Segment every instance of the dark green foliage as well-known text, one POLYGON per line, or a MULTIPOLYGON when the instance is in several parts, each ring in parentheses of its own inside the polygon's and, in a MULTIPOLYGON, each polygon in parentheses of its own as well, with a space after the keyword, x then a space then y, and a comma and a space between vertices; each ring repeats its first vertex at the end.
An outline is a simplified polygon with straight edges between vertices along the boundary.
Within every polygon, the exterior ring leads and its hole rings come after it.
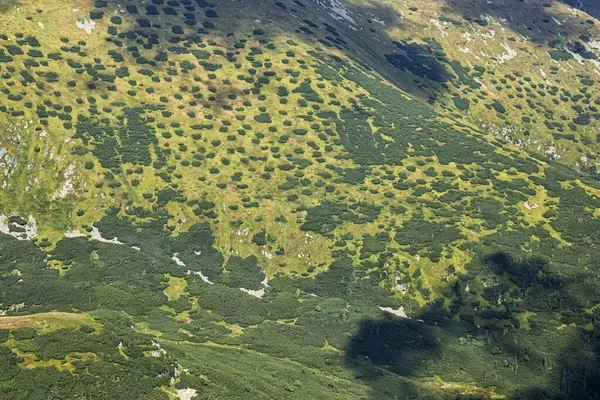
POLYGON ((201 278, 192 278, 188 289, 191 296, 198 296, 199 302, 203 308, 211 310, 216 314, 221 316, 225 320, 245 326, 260 323, 266 318, 267 310, 265 306, 260 299, 254 297, 237 289, 217 284, 211 285, 202 282, 201 278))
POLYGON ((253 235, 252 242, 258 246, 263 246, 267 244, 266 233, 265 229, 253 235))
POLYGON ((36 334, 36 330, 33 328, 26 327, 22 328, 19 328, 12 331, 13 338, 18 341, 25 340, 29 340, 34 339, 34 338, 36 334))
POLYGON ((191 52, 195 57, 196 59, 200 60, 204 60, 210 58, 211 53, 205 50, 195 50, 191 52))
POLYGON ((13 61, 13 57, 12 57, 8 55, 4 52, 4 49, 0 49, 0 63, 9 63, 13 61))
POLYGON ((321 205, 307 210, 307 214, 305 222, 299 229, 306 231, 313 231, 317 233, 324 234, 331 232, 338 226, 346 222, 351 222, 357 224, 361 224, 370 222, 376 219, 380 212, 381 208, 376 206, 362 203, 354 204, 350 206, 345 204, 335 203, 328 201, 324 201, 321 205))
POLYGON ((415 75, 427 78, 435 82, 445 82, 451 79, 452 75, 442 63, 445 58, 445 54, 438 45, 433 47, 431 43, 424 45, 414 42, 402 41, 404 42, 393 42, 401 51, 400 53, 386 54, 386 60, 399 69, 409 71, 415 75))
POLYGON ((19 360, 13 352, 6 346, 0 344, 0 382, 4 382, 9 381, 19 374, 21 370, 17 364, 19 360))
POLYGON ((474 150, 479 148, 489 154, 491 147, 486 143, 474 137, 452 134, 449 126, 435 121, 435 115, 430 108, 422 103, 397 97, 394 89, 366 76, 359 71, 350 67, 344 76, 361 85, 381 102, 377 102, 364 99, 352 109, 343 109, 340 113, 340 119, 335 122, 344 147, 358 163, 366 165, 381 164, 399 164, 408 154, 409 143, 424 151, 428 150, 436 153, 441 160, 451 157, 453 161, 463 163, 477 162, 474 159, 481 159, 483 163, 486 158, 477 154, 474 150), (374 134, 368 120, 370 118, 375 118, 374 124, 380 128, 380 132, 374 134), (391 143, 382 137, 381 133, 395 140, 391 143), (440 142, 447 144, 440 148, 440 142), (418 127, 420 132, 413 132, 418 127))
POLYGON ((94 146, 92 151, 104 168, 113 169, 118 168, 124 161, 140 165, 151 165, 150 146, 158 142, 157 141, 153 128, 149 126, 143 116, 143 110, 139 108, 125 108, 123 118, 125 123, 117 130, 110 125, 96 122, 86 117, 79 116, 76 125, 76 138, 81 138, 85 145, 90 144, 94 146))
POLYGON ((565 50, 550 50, 548 52, 552 59, 556 60, 557 61, 566 61, 573 58, 573 57, 570 53, 565 50))
POLYGON ((484 225, 489 229, 493 229, 498 226, 504 224, 508 220, 508 216, 504 210, 504 205, 499 201, 492 199, 474 199, 471 204, 471 206, 475 211, 472 215, 473 217, 482 219, 484 225))
POLYGON ((292 91, 294 93, 300 93, 305 100, 308 101, 318 103, 325 103, 322 99, 312 87, 311 84, 311 80, 307 79, 300 84, 297 88, 292 91))
POLYGON ((594 59, 594 60, 598 58, 594 52, 592 51, 587 50, 587 49, 584 44, 580 42, 576 42, 574 43, 569 45, 571 51, 581 56, 582 58, 587 59, 594 59))
POLYGON ((453 100, 454 104, 459 110, 463 111, 469 109, 470 104, 470 100, 468 99, 463 98, 459 97, 453 97, 453 100))
POLYGON ((201 61, 199 64, 203 67, 205 71, 215 71, 223 67, 222 66, 221 64, 215 64, 204 61, 201 61))
POLYGON ((502 114, 506 113, 506 109, 498 100, 494 100, 494 101, 491 106, 492 106, 497 113, 502 114))
POLYGON ((435 222, 416 217, 404 223, 401 228, 397 229, 394 238, 400 245, 408 246, 409 250, 412 254, 416 254, 421 251, 425 250, 426 255, 439 257, 443 246, 447 245, 461 238, 462 236, 458 228, 452 225, 442 222, 435 222))
POLYGON ((218 14, 212 9, 208 9, 206 10, 205 11, 205 16, 208 18, 218 18, 218 14))
POLYGON ((590 115, 588 114, 582 114, 573 119, 573 121, 574 123, 580 125, 589 125, 590 121, 590 115))
POLYGON ((9 54, 14 56, 15 55, 22 55, 23 53, 23 52, 20 47, 13 45, 5 45, 5 47, 9 54))
POLYGON ((390 237, 384 231, 373 236, 369 235, 365 235, 363 239, 363 245, 361 249, 361 254, 377 254, 385 251, 387 243, 391 242, 390 241, 390 237))
POLYGON ((255 116, 254 119, 256 122, 263 123, 271 123, 272 121, 271 116, 267 113, 262 113, 260 114, 255 116))
POLYGON ((459 82, 473 89, 477 89, 481 87, 481 84, 474 79, 474 74, 470 74, 469 67, 463 67, 458 60, 451 60, 449 64, 458 78, 459 82))
POLYGON ((252 256, 243 259, 237 256, 234 256, 229 258, 225 268, 228 272, 225 276, 225 284, 231 287, 246 288, 246 289, 257 290, 262 288, 262 282, 265 276, 258 265, 256 257, 252 256))
POLYGON ((159 392, 158 388, 167 383, 168 379, 159 377, 173 369, 173 361, 166 357, 154 358, 143 357, 144 352, 153 348, 150 340, 126 328, 128 321, 114 315, 102 313, 106 318, 104 322, 107 330, 97 335, 74 329, 63 329, 38 336, 28 348, 44 361, 53 358, 61 359, 73 352, 90 352, 94 354, 94 361, 79 359, 73 362, 73 372, 61 372, 53 367, 43 367, 32 369, 22 369, 15 365, 18 361, 7 347, 0 348, 0 353, 7 358, 0 363, 3 369, 0 379, 5 382, 0 389, 0 397, 15 399, 37 399, 48 398, 52 392, 60 390, 61 396, 76 397, 83 386, 88 394, 95 397, 123 398, 133 396, 148 399, 155 399, 154 394, 159 392), (113 379, 118 376, 121 384, 115 385, 113 379), (126 360, 119 354, 119 347, 123 350, 126 360), (111 361, 119 359, 119 363, 111 361), (5 381, 14 378, 9 382, 5 381))
POLYGON ((278 94, 280 97, 284 97, 288 95, 289 93, 289 91, 284 86, 280 86, 278 89, 278 94))
POLYGON ((436 336, 427 325, 406 319, 402 320, 390 319, 366 321, 361 325, 361 329, 353 339, 352 344, 348 351, 348 356, 352 358, 365 357, 372 359, 375 364, 382 364, 394 366, 393 370, 399 375, 408 376, 423 367, 424 359, 435 358, 439 350, 436 341, 436 336))

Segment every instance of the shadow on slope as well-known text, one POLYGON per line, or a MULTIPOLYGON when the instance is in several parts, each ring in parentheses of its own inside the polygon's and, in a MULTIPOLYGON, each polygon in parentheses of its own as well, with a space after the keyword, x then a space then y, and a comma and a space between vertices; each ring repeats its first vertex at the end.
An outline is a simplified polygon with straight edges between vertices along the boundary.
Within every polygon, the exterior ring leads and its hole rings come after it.
POLYGON ((5 12, 10 10, 18 5, 18 1, 16 0, 0 0, 0 12, 5 12))
MULTIPOLYGON (((419 371, 426 359, 434 357, 439 353, 439 344, 436 340, 434 331, 426 324, 415 320, 396 318, 390 315, 385 315, 381 320, 365 320, 361 325, 358 334, 354 336, 347 353, 348 357, 362 362, 366 365, 378 366, 383 365, 390 366, 390 370, 402 376, 411 376, 419 371)), ((372 375, 366 368, 362 378, 368 379, 372 375)))
POLYGON ((587 13, 597 19, 600 17, 600 4, 593 0, 560 0, 560 1, 573 7, 577 8, 587 13))
POLYGON ((552 388, 535 386, 527 387, 522 390, 518 390, 512 398, 519 400, 539 400, 600 399, 600 328, 597 323, 591 331, 585 331, 574 337, 567 347, 561 353, 556 364, 551 367, 554 372, 554 381, 552 388))
MULTIPOLYGON (((469 284, 474 287, 483 275, 479 274, 464 282, 448 285, 453 298, 449 306, 438 300, 422 308, 409 319, 383 314, 381 318, 363 321, 346 352, 349 365, 356 370, 357 377, 372 387, 374 397, 385 393, 390 398, 419 398, 412 393, 393 393, 394 378, 422 381, 419 390, 442 389, 444 398, 463 399, 489 399, 497 393, 511 399, 528 400, 600 399, 600 325, 596 322, 584 328, 562 323, 571 313, 568 308, 575 300, 571 298, 569 277, 547 276, 547 262, 537 258, 521 260, 504 252, 496 252, 483 257, 477 263, 486 267, 490 277, 507 277, 511 284, 504 282, 498 292, 486 291, 490 299, 507 297, 497 305, 485 306, 482 298, 469 293, 469 284), (508 299, 509 295, 517 298, 520 291, 523 297, 517 301, 508 299), (530 317, 523 320, 524 313, 530 317)), ((488 280, 489 289, 494 289, 492 282, 488 280)))
MULTIPOLYGON (((387 27, 377 22, 385 16, 387 26, 404 29, 407 24, 401 15, 389 6, 375 3, 352 4, 339 2, 303 0, 285 0, 266 2, 243 0, 230 3, 200 0, 196 1, 170 2, 157 1, 147 6, 132 2, 124 3, 110 0, 96 2, 95 12, 103 12, 106 23, 115 8, 123 10, 120 16, 128 22, 128 28, 116 36, 129 47, 136 47, 142 55, 134 57, 136 63, 148 64, 166 70, 167 56, 153 61, 154 54, 167 54, 174 49, 185 52, 190 44, 204 42, 209 44, 213 39, 228 48, 226 53, 214 53, 226 63, 241 63, 245 61, 237 56, 246 41, 257 40, 265 44, 273 42, 273 38, 293 33, 326 52, 329 49, 340 51, 369 71, 375 71, 394 82, 402 89, 421 99, 429 98, 427 82, 421 82, 410 78, 421 77, 435 86, 448 80, 450 76, 447 66, 439 59, 436 46, 413 43, 404 44, 395 41, 387 32, 387 27), (150 58, 144 53, 154 53, 150 58), (150 52, 143 51, 152 48, 150 52)), ((413 20, 410 30, 420 29, 413 20)), ((116 42, 109 38, 109 42, 116 42)))
MULTIPOLYGON (((483 0, 447 0, 447 5, 443 10, 450 13, 456 13, 468 20, 484 26, 488 25, 487 16, 504 22, 514 32, 529 38, 532 42, 542 45, 556 39, 562 40, 577 39, 579 30, 584 29, 586 24, 583 20, 575 19, 570 16, 559 13, 556 6, 551 2, 516 0, 508 0, 501 2, 491 2, 483 0)), ((561 1, 567 5, 570 1, 561 1)))

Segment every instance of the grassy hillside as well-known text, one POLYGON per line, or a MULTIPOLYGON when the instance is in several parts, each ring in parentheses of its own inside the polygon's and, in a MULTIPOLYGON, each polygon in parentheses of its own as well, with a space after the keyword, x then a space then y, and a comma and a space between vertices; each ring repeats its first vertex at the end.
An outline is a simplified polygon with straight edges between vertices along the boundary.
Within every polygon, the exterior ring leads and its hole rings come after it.
POLYGON ((3 30, 0 34, 0 311, 0 397, 8 399, 66 398, 147 399, 235 398, 278 399, 599 398, 598 327, 600 236, 600 186, 594 176, 597 151, 595 93, 597 20, 560 2, 405 2, 153 0, 147 3, 100 1, 2 2, 3 30))
MULTIPOLYGON (((382 1, 373 6, 372 2, 348 2, 345 13, 335 14, 336 2, 328 1, 318 2, 335 17, 344 17, 343 38, 349 37, 345 50, 364 60, 404 90, 430 103, 439 111, 452 114, 454 118, 465 119, 487 133, 537 153, 590 173, 597 177, 598 126, 598 30, 597 21, 588 14, 563 2, 502 0, 498 1, 382 1)), ((597 6, 571 2, 595 15, 597 6)))

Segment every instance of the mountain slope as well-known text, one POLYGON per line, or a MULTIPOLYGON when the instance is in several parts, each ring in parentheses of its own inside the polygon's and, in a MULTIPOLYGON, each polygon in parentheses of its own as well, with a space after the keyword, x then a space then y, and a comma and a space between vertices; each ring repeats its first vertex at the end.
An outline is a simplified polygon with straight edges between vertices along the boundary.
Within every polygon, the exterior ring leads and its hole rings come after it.
POLYGON ((2 191, 0 195, 0 305, 12 319, 0 319, 0 394, 7 399, 89 396, 100 398, 351 398, 598 398, 597 330, 600 187, 590 174, 569 167, 595 155, 593 56, 580 60, 571 46, 593 46, 597 21, 560 3, 525 2, 528 12, 515 12, 510 1, 491 4, 438 2, 164 1, 118 3, 100 0, 93 3, 34 2, 13 4, 3 9, 4 32, 0 38, 2 191), (524 35, 532 15, 552 25, 563 41, 549 46, 550 28, 524 35), (548 157, 546 146, 554 146, 564 157, 548 157), (568 121, 554 127, 553 118, 568 121))

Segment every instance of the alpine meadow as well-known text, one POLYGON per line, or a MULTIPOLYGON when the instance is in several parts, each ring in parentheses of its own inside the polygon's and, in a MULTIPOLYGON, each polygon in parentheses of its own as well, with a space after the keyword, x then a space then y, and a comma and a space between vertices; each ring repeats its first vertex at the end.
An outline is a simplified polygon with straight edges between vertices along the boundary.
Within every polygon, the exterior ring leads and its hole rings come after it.
POLYGON ((0 0, 0 400, 203 400, 214 399, 287 400, 600 400, 600 20, 600 4, 589 0, 0 0))

